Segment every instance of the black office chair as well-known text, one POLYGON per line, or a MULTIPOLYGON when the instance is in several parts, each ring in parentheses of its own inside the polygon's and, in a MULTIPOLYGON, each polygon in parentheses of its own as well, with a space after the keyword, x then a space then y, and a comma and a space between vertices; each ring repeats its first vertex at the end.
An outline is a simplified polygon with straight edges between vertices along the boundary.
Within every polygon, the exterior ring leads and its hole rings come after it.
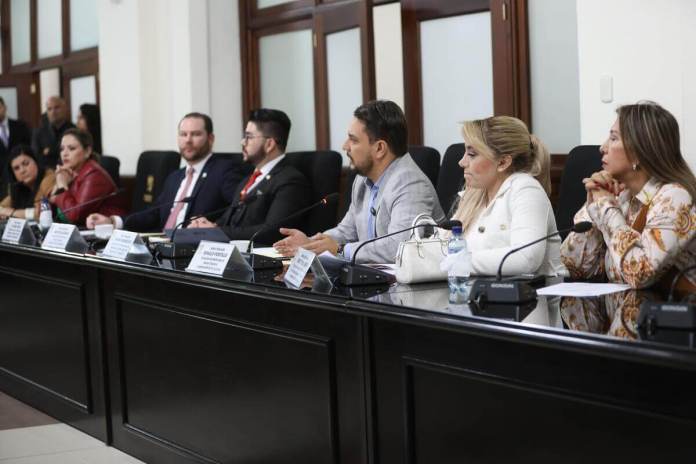
POLYGON ((458 192, 462 190, 464 184, 463 171, 458 164, 464 154, 465 148, 463 143, 457 143, 449 146, 445 152, 439 172, 436 189, 440 203, 445 213, 449 217, 458 192))
MULTIPOLYGON (((312 190, 312 202, 317 202, 330 193, 338 192, 342 165, 342 158, 339 153, 332 151, 306 151, 289 153, 286 156, 287 162, 303 173, 310 183, 312 190)), ((335 227, 339 201, 335 200, 324 207, 315 208, 308 213, 305 222, 305 233, 310 235, 335 227)))
POLYGON ((215 156, 232 161, 233 164, 237 165, 236 169, 240 172, 242 180, 249 175, 254 171, 254 166, 250 163, 244 162, 243 156, 241 152, 214 152, 215 156))
POLYGON ((140 156, 138 161, 132 203, 132 212, 136 212, 151 206, 162 191, 165 180, 170 173, 178 169, 180 164, 180 154, 174 151, 145 151, 140 156))
MULTIPOLYGON (((563 171, 560 184, 558 204, 556 210, 556 223, 558 230, 572 227, 574 216, 586 201, 587 193, 581 180, 602 169, 601 156, 598 145, 581 145, 572 149, 568 155, 563 171)), ((560 235, 564 240, 568 233, 564 233, 560 235)))
POLYGON ((117 157, 106 155, 101 155, 100 161, 100 165, 107 171, 114 181, 119 188, 121 184, 120 177, 120 161, 117 157))
POLYGON ((437 183, 439 170, 440 170, 440 161, 441 157, 439 152, 435 149, 430 147, 417 145, 408 145, 408 151, 414 161, 430 180, 434 187, 437 183))

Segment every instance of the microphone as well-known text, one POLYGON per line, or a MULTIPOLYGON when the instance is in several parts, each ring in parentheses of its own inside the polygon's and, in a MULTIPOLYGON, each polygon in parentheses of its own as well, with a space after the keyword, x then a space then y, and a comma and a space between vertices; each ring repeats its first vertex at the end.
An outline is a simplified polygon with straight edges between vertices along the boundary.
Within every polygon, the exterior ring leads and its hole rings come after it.
POLYGON ((474 302, 479 306, 484 305, 488 302, 499 303, 524 303, 536 299, 537 295, 535 289, 530 286, 527 282, 513 281, 502 282, 502 272, 503 264, 509 256, 523 249, 563 233, 570 232, 583 233, 591 230, 593 226, 591 222, 584 221, 573 225, 572 227, 560 230, 508 251, 503 257, 498 267, 496 277, 494 281, 483 279, 475 279, 473 283, 469 300, 474 302))
POLYGON ((339 195, 336 191, 327 195, 319 201, 292 214, 282 219, 271 224, 264 224, 250 237, 248 246, 245 254, 248 256, 251 265, 254 270, 281 268, 283 265, 282 260, 259 255, 253 253, 254 243, 255 239, 260 233, 273 227, 278 227, 290 220, 300 216, 318 207, 327 205, 331 201, 338 198, 339 195))
POLYGON ((696 331, 696 304, 685 302, 674 302, 674 293, 678 285, 679 280, 689 272, 696 269, 696 265, 692 265, 676 273, 669 288, 669 292, 667 302, 651 301, 645 301, 641 305, 637 323, 637 327, 642 337, 646 338, 662 340, 658 333, 659 329, 665 330, 692 331, 696 331))
POLYGON ((419 224, 394 232, 367 240, 361 243, 354 251, 350 263, 343 266, 340 271, 339 282, 345 286, 368 285, 390 283, 394 281, 394 276, 379 270, 366 266, 356 264, 356 258, 358 253, 361 248, 370 243, 422 227, 438 227, 443 229, 450 230, 455 227, 462 227, 461 221, 455 220, 447 220, 438 224, 428 223, 419 224))

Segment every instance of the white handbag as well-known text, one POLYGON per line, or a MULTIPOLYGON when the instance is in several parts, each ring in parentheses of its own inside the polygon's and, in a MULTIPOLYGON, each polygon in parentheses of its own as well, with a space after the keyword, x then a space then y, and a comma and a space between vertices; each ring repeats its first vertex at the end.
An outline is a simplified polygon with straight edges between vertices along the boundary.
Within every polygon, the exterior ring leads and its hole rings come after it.
MULTIPOLYGON (((435 227, 433 236, 426 238, 421 238, 419 228, 414 229, 409 240, 400 243, 395 260, 396 264, 396 281, 403 284, 447 280, 447 272, 440 269, 440 263, 448 254, 448 240, 439 237, 440 228, 435 227)), ((420 224, 436 224, 432 218, 426 215, 420 215, 413 221, 413 226, 420 224)))

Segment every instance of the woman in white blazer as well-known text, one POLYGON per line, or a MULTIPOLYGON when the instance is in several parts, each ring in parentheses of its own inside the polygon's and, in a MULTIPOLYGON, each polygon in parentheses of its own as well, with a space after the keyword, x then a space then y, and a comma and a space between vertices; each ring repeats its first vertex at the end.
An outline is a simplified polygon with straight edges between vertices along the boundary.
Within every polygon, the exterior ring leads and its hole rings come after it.
MULTIPOLYGON (((462 221, 463 229, 472 258, 472 274, 495 275, 502 257, 512 249, 556 231, 555 217, 548 196, 550 190, 549 153, 543 143, 528 131, 527 126, 517 118, 505 116, 498 116, 485 119, 465 122, 462 129, 466 151, 459 164, 464 169, 465 189, 460 196, 453 218, 462 221)), ((562 267, 560 263, 560 238, 556 237, 532 246, 511 255, 506 261, 502 270, 503 275, 537 274, 542 275, 556 275, 562 267)))

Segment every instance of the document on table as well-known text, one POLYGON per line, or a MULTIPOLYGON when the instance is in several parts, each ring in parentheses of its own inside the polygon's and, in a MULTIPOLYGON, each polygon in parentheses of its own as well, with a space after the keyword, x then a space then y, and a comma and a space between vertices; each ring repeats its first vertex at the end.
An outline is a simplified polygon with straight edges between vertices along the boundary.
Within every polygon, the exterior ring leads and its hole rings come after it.
MULTIPOLYGON (((254 247, 253 253, 271 258, 286 260, 290 260, 292 258, 287 258, 278 253, 276 249, 272 247, 254 247)), ((245 249, 241 251, 246 251, 245 249)))
POLYGON ((621 292, 630 289, 630 286, 625 284, 571 282, 573 283, 562 283, 542 288, 536 291, 538 295, 568 296, 573 297, 589 297, 621 292))

